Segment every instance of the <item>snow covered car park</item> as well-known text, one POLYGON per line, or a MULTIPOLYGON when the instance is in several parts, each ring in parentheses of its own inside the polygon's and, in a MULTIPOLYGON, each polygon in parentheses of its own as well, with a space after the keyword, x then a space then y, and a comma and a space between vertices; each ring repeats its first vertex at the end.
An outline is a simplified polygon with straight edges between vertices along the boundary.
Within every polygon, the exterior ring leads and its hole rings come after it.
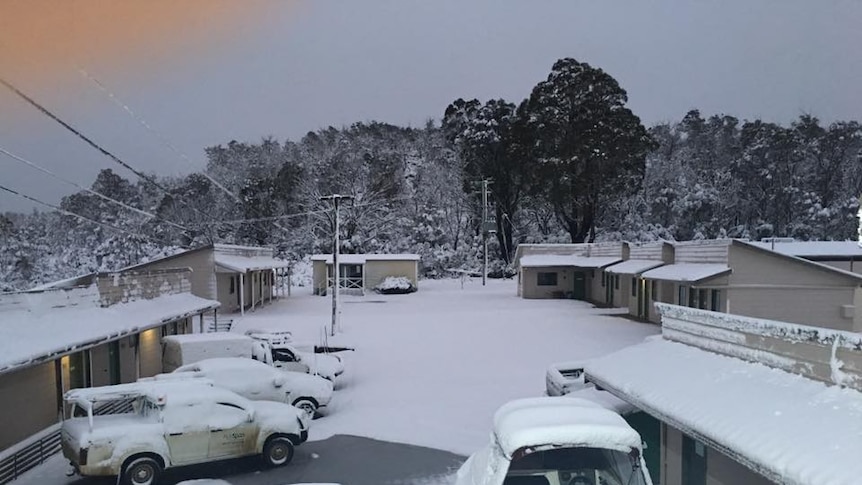
POLYGON ((288 464, 294 455, 294 448, 307 440, 309 419, 307 414, 290 405, 273 402, 252 402, 234 393, 207 383, 182 380, 178 381, 152 381, 73 390, 66 393, 64 399, 71 407, 71 416, 61 424, 61 445, 63 453, 78 474, 85 476, 117 476, 121 483, 135 485, 152 485, 164 469, 259 454, 270 467, 288 464), (99 403, 131 401, 133 412, 105 415, 93 415, 99 403))
POLYGON ((160 381, 187 378, 206 378, 217 386, 227 389, 253 401, 275 401, 290 404, 308 413, 313 416, 330 402, 333 392, 333 385, 330 381, 318 376, 296 372, 280 370, 255 360, 239 357, 226 357, 203 360, 182 366, 167 374, 160 374, 149 379, 160 381))

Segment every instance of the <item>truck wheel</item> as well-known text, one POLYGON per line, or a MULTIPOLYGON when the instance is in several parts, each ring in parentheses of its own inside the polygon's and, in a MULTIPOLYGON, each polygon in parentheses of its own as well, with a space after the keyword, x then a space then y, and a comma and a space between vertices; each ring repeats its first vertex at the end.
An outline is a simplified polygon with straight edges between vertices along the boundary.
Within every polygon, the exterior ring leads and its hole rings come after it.
POLYGON ((122 475, 124 484, 129 485, 151 485, 155 483, 161 471, 161 465, 154 459, 147 457, 142 457, 133 460, 124 467, 122 475))
POLYGON ((316 402, 310 398, 299 398, 293 402, 293 406, 303 411, 309 415, 312 419, 316 414, 318 406, 316 402))
POLYGON ((263 457, 266 464, 273 467, 282 466, 287 464, 292 460, 294 453, 294 445, 287 437, 281 436, 277 436, 268 439, 263 450, 263 457))

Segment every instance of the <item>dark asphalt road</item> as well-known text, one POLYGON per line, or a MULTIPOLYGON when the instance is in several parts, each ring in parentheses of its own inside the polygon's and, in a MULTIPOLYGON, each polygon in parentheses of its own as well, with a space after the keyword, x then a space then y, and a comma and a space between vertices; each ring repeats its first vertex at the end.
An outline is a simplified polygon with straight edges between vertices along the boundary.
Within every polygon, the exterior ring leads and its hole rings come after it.
MULTIPOLYGON (((453 474, 466 458, 448 452, 416 446, 386 442, 355 436, 337 435, 325 440, 305 443, 298 447, 291 463, 284 467, 271 469, 263 466, 260 458, 256 457, 181 468, 165 471, 159 484, 173 485, 180 481, 204 478, 220 478, 234 485, 281 485, 306 482, 323 482, 347 485, 433 485, 451 483, 447 477, 453 474)), ((106 485, 116 483, 110 479, 81 479, 73 481, 74 485, 106 485)))

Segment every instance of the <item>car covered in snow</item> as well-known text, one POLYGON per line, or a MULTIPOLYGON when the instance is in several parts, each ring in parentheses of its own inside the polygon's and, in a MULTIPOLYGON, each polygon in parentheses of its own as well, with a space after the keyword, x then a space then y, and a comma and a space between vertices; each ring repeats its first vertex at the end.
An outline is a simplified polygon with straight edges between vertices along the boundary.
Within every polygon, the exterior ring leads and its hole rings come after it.
POLYGON ((269 466, 284 465, 291 461, 295 447, 307 440, 309 416, 293 406, 277 402, 261 401, 253 402, 234 393, 208 383, 189 380, 154 381, 72 390, 63 395, 73 417, 64 420, 61 426, 61 444, 63 453, 77 473, 84 476, 118 476, 121 483, 136 485, 150 485, 156 482, 161 472, 168 468, 261 454, 269 466), (96 407, 110 402, 131 402, 131 412, 95 416, 96 407))
POLYGON ((333 390, 332 382, 321 377, 303 373, 281 370, 255 360, 239 357, 206 359, 179 367, 171 373, 156 375, 153 380, 166 380, 174 378, 197 377, 208 379, 217 386, 225 388, 251 400, 261 400, 285 402, 314 415, 331 401, 333 390))
POLYGON ((333 382, 345 371, 344 363, 341 357, 331 353, 322 353, 314 352, 314 345, 303 346, 293 342, 290 332, 265 332, 250 330, 245 334, 258 342, 253 351, 253 359, 268 363, 279 369, 308 373, 320 376, 333 382))
POLYGON ((642 455, 641 437, 620 415, 593 402, 574 398, 539 397, 516 400, 503 405, 495 414, 490 443, 470 456, 457 472, 456 485, 652 485, 642 455))
POLYGON ((586 365, 587 361, 573 361, 569 362, 556 363, 549 366, 546 372, 546 391, 548 396, 559 396, 564 395, 576 390, 582 389, 587 386, 584 377, 584 369, 586 365))

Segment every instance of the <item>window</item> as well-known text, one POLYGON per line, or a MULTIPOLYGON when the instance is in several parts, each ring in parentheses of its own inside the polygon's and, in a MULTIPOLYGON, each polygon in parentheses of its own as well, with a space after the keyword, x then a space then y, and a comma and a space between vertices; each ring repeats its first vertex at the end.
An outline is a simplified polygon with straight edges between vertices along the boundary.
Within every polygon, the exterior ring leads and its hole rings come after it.
POLYGON ((716 312, 720 311, 720 290, 713 289, 711 292, 711 297, 710 310, 716 312))
POLYGON ((235 279, 232 275, 229 279, 230 283, 229 284, 229 294, 234 294, 235 292, 235 279))
POLYGON ((537 286, 557 286, 557 272, 537 272, 537 286))
POLYGON ((678 290, 678 299, 677 303, 682 306, 685 306, 687 302, 686 297, 686 287, 681 285, 679 285, 678 290))
POLYGON ((614 280, 614 288, 617 290, 619 290, 620 286, 620 277, 619 275, 615 275, 613 276, 614 280))
POLYGON ((631 296, 637 296, 637 278, 633 277, 631 279, 631 296))

